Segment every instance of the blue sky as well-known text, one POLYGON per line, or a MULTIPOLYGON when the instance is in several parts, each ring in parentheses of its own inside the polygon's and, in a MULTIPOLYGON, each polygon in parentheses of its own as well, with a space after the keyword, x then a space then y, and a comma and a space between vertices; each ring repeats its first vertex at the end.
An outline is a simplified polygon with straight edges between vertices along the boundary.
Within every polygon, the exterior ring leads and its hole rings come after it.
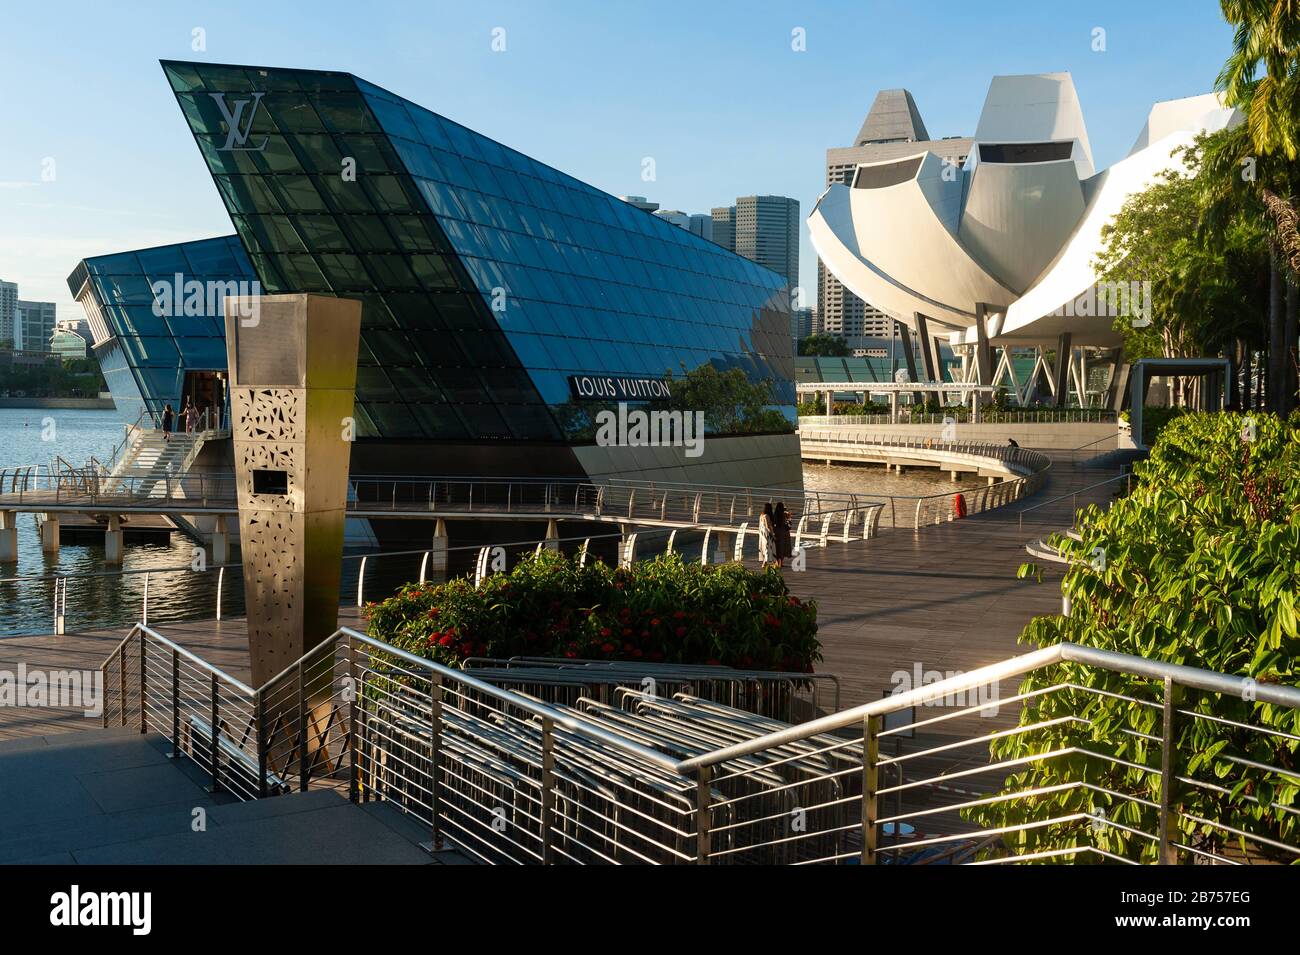
MULTIPOLYGON (((397 0, 203 3, 59 0, 5 11, 5 56, 0 58, 0 278, 19 282, 23 298, 58 302, 61 317, 80 317, 67 292, 65 277, 82 257, 233 231, 156 61, 167 58, 348 70, 615 194, 642 194, 666 207, 698 213, 750 193, 796 196, 805 217, 823 186, 825 149, 850 144, 878 88, 911 89, 931 136, 973 133, 991 74, 1072 71, 1099 169, 1124 156, 1153 102, 1209 91, 1232 38, 1214 0, 1152 0, 1066 4, 1001 0, 971 3, 918 0, 791 2, 564 0, 446 2, 397 0), (655 158, 656 181, 641 181, 642 158, 655 158), (806 51, 790 48, 794 28, 805 30, 806 51), (206 52, 191 49, 194 29, 205 30, 206 52), (506 50, 493 52, 492 31, 503 27, 506 50), (1093 30, 1105 29, 1105 52, 1093 52, 1093 30)), ((815 301, 815 258, 804 232, 800 278, 815 301)))

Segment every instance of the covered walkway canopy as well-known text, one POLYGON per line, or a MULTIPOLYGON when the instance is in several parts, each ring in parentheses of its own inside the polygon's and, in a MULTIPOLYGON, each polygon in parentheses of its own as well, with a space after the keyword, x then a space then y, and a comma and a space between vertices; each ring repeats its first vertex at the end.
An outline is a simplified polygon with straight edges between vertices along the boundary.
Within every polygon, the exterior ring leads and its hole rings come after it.
POLYGON ((974 420, 978 421, 980 394, 992 395, 997 389, 993 386, 973 383, 944 381, 875 383, 863 382, 834 382, 824 381, 797 383, 796 388, 797 394, 821 394, 826 396, 827 413, 831 413, 833 396, 838 393, 850 393, 861 394, 865 400, 866 395, 885 394, 889 396, 891 421, 898 421, 898 398, 901 393, 959 393, 964 400, 969 396, 974 420))

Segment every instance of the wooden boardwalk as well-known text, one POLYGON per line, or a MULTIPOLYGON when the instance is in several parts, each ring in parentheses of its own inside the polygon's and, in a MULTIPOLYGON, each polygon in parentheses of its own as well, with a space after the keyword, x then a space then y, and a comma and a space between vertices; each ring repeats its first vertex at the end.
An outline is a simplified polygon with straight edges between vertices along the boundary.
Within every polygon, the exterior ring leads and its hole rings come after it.
MULTIPOLYGON (((818 600, 819 632, 826 656, 819 669, 840 676, 843 707, 875 699, 893 687, 890 675, 899 670, 970 670, 1024 651, 1015 640, 1031 617, 1060 611, 1059 574, 1048 574, 1043 583, 1015 580, 1017 566, 1029 559, 1023 548, 1027 541, 1070 524, 1071 500, 1030 512, 1022 531, 1016 524, 1018 511, 1112 476, 1115 472, 1080 470, 1063 463, 1053 467, 1048 486, 1031 499, 992 512, 919 530, 883 528, 875 540, 810 549, 807 572, 786 574, 793 591, 801 597, 818 600)), ((0 639, 0 670, 16 672, 21 662, 30 670, 97 670, 127 632, 126 627, 54 636, 24 636, 0 639)), ((233 676, 248 680, 248 662, 243 619, 166 624, 161 632, 233 676)), ((0 739, 53 734, 96 725, 78 710, 0 707, 0 739)), ((354 606, 340 609, 340 624, 358 626, 362 623, 354 606)), ((1110 487, 1083 493, 1079 503, 1107 501, 1110 487)))

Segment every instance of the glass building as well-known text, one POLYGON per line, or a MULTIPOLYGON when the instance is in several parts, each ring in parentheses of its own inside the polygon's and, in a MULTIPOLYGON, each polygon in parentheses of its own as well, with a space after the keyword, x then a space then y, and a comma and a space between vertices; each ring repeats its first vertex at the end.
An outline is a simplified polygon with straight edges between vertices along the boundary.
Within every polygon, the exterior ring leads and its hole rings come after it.
MULTIPOLYGON (((163 61, 165 73, 232 220, 247 263, 265 293, 313 292, 359 298, 363 304, 355 418, 354 472, 518 474, 628 474, 740 484, 799 484, 789 305, 782 276, 351 74, 163 61), (695 463, 629 449, 594 449, 591 404, 574 385, 583 376, 670 380, 674 396, 716 394, 719 381, 737 393, 717 400, 750 410, 704 408, 709 452, 695 463)), ((154 326, 149 334, 116 332, 146 401, 177 384, 156 369, 192 361, 180 337, 154 326), (145 358, 131 348, 147 339, 159 345, 145 358)), ((213 365, 222 344, 214 339, 212 356, 193 359, 213 365)))
POLYGON ((224 407, 225 397, 222 383, 226 367, 223 304, 225 291, 250 287, 256 276, 236 235, 93 257, 83 260, 68 278, 69 290, 87 314, 93 350, 118 409, 132 419, 145 410, 159 416, 167 403, 180 410, 186 396, 201 407, 224 407), (201 298, 186 295, 185 282, 204 292, 201 298))

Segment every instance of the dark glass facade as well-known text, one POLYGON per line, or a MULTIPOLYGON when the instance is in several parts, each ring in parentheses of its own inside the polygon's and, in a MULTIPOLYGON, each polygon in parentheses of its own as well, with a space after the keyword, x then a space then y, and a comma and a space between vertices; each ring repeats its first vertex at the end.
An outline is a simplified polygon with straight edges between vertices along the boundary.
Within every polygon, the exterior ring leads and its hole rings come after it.
POLYGON ((168 402, 178 409, 187 372, 225 372, 226 366, 223 314, 224 290, 233 284, 255 282, 256 276, 238 238, 234 235, 94 257, 82 261, 67 280, 72 294, 86 309, 92 332, 95 354, 118 408, 128 414, 141 405, 157 415, 168 402), (177 276, 181 276, 180 298, 160 302, 156 290, 177 288, 177 276), (201 305, 195 297, 186 302, 184 284, 191 282, 204 291, 201 305))
POLYGON ((795 404, 789 306, 780 276, 507 147, 349 74, 166 62, 163 67, 265 292, 320 292, 363 300, 356 412, 359 437, 444 442, 571 442, 579 439, 570 405, 569 375, 681 376, 700 368, 741 369, 749 380, 770 385, 773 406, 792 424, 795 404))

